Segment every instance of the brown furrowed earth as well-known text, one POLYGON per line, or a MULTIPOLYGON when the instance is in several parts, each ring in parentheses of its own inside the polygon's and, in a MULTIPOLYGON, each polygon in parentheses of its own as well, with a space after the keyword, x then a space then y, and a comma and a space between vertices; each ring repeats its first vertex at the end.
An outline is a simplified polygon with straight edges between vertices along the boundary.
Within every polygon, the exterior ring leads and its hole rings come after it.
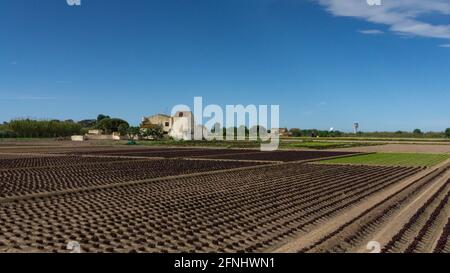
MULTIPOLYGON (((72 159, 57 157, 53 159, 62 159, 66 164, 62 166, 59 160, 54 161, 55 166, 4 169, 0 168, 0 197, 8 197, 27 194, 58 191, 111 184, 122 182, 151 179, 159 177, 163 177, 225 169, 231 169, 256 165, 260 163, 238 162, 216 162, 185 160, 141 160, 129 159, 125 161, 115 158, 79 158, 78 163, 68 164, 72 159)), ((24 163, 35 163, 41 158, 34 158, 30 160, 23 159, 24 163)), ((13 163, 17 163, 17 158, 13 163)), ((74 160, 71 162, 78 162, 74 160)))
POLYGON ((243 160, 264 161, 284 161, 282 162, 295 161, 317 159, 354 154, 356 152, 339 152, 317 151, 286 151, 266 152, 262 152, 258 150, 242 149, 171 149, 152 148, 152 149, 119 150, 84 152, 79 152, 76 154, 91 155, 118 156, 125 157, 151 157, 174 158, 194 158, 217 159, 243 160))
POLYGON ((310 164, 313 160, 354 155, 353 151, 341 152, 292 151, 260 152, 256 150, 184 148, 156 148, 101 146, 76 146, 63 145, 58 149, 51 147, 36 147, 0 148, 0 252, 71 252, 67 248, 68 243, 74 241, 79 243, 83 252, 149 252, 153 253, 178 252, 222 252, 226 253, 247 252, 369 252, 367 245, 371 242, 379 243, 381 252, 450 252, 450 169, 449 160, 433 167, 366 166, 310 164))

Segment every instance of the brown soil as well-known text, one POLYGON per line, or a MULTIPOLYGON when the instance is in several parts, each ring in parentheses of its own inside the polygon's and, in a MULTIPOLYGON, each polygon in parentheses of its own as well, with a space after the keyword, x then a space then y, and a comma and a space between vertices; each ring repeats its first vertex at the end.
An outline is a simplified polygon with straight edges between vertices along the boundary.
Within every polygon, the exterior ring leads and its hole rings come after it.
POLYGON ((433 168, 325 165, 307 164, 308 161, 337 156, 347 156, 347 153, 299 151, 264 153, 253 150, 209 149, 168 149, 162 148, 81 146, 60 148, 40 147, 0 149, 0 252, 67 252, 67 242, 78 241, 84 252, 351 252, 366 252, 367 242, 374 240, 379 241, 384 252, 450 252, 450 159, 433 168))

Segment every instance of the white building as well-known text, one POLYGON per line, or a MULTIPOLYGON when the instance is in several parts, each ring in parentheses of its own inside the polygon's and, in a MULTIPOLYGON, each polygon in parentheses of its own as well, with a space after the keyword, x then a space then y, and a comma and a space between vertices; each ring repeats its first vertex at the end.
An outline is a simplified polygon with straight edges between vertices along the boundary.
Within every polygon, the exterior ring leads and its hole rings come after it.
POLYGON ((189 111, 179 111, 172 117, 167 115, 159 114, 152 116, 148 117, 144 117, 142 120, 141 128, 148 128, 152 126, 158 125, 163 128, 164 133, 176 140, 193 140, 195 122, 193 113, 189 111))

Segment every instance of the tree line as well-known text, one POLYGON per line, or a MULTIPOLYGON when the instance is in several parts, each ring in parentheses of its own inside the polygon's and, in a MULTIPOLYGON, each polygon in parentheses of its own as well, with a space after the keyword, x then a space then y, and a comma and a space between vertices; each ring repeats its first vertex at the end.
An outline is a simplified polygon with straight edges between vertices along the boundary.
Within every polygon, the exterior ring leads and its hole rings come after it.
POLYGON ((289 135, 295 137, 356 137, 364 137, 368 138, 372 137, 377 138, 441 138, 445 137, 450 138, 450 128, 448 128, 442 132, 423 132, 419 129, 415 129, 414 131, 410 132, 405 131, 387 132, 359 132, 355 135, 354 133, 349 133, 338 131, 328 131, 312 129, 302 130, 297 128, 293 128, 289 130, 289 135))
MULTIPOLYGON (((128 122, 119 118, 114 118, 107 115, 99 114, 96 119, 87 119, 76 122, 72 120, 44 120, 22 119, 16 119, 0 124, 0 138, 42 138, 65 137, 87 133, 91 129, 98 129, 103 130, 106 134, 117 133, 131 137, 138 136, 150 137, 156 139, 162 138, 164 134, 162 127, 157 125, 151 128, 143 128, 130 126, 128 122)), ((419 129, 416 129, 412 132, 399 131, 395 132, 358 132, 356 136, 361 137, 382 137, 391 138, 395 137, 400 138, 420 137, 437 138, 445 137, 450 138, 450 128, 442 132, 423 132, 419 129)), ((293 128, 288 131, 289 136, 298 137, 346 137, 355 136, 355 134, 336 131, 328 131, 312 129, 303 129, 293 128)), ((237 134, 238 129, 244 129, 247 138, 252 131, 258 129, 257 131, 270 133, 270 130, 257 126, 250 128, 242 126, 239 128, 236 127, 231 129, 237 134)), ((216 128, 221 128, 224 138, 230 130, 221 127, 218 123, 216 128)), ((215 133, 215 128, 213 127, 210 133, 215 133)))
POLYGON ((74 135, 85 135, 89 130, 96 129, 101 130, 106 134, 118 133, 123 136, 128 136, 132 138, 138 136, 151 137, 157 139, 163 137, 163 130, 161 126, 156 126, 152 128, 142 129, 139 127, 130 126, 128 122, 123 119, 111 117, 107 115, 101 114, 95 119, 87 119, 76 122, 72 120, 46 120, 22 119, 16 119, 0 124, 0 138, 62 138, 74 135))
POLYGON ((112 117, 100 114, 96 119, 84 120, 77 122, 70 120, 46 120, 22 119, 15 119, 0 125, 0 138, 47 138, 68 137, 74 135, 86 134, 90 129, 99 129, 109 134, 116 132, 127 133, 130 127, 128 123, 124 120, 119 118, 113 118, 112 117))
POLYGON ((61 137, 65 137, 81 133, 82 126, 70 120, 65 121, 55 120, 43 120, 21 119, 13 120, 9 122, 4 123, 0 127, 0 137, 5 138, 42 138, 61 137))

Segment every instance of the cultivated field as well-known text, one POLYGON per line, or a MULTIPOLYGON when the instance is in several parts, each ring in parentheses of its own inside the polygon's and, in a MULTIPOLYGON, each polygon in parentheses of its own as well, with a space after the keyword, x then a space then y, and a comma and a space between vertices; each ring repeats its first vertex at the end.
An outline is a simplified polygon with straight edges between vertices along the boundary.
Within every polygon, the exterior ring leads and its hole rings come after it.
POLYGON ((403 153, 377 153, 373 154, 361 155, 350 157, 333 159, 322 161, 322 163, 327 164, 356 164, 373 165, 396 166, 427 166, 429 167, 437 164, 449 158, 450 156, 446 154, 425 154, 403 153))
POLYGON ((106 146, 54 147, 31 147, 0 147, 0 252, 70 252, 66 245, 71 241, 79 242, 83 252, 332 252, 367 252, 367 242, 376 241, 384 252, 450 252, 450 166, 446 157, 423 157, 408 164, 395 164, 405 161, 398 157, 387 164, 378 155, 356 155, 352 152, 284 151, 273 152, 239 149, 155 148, 106 146), (317 163, 324 159, 335 161, 349 161, 357 165, 317 163), (367 156, 378 156, 375 162, 368 160, 367 156))

